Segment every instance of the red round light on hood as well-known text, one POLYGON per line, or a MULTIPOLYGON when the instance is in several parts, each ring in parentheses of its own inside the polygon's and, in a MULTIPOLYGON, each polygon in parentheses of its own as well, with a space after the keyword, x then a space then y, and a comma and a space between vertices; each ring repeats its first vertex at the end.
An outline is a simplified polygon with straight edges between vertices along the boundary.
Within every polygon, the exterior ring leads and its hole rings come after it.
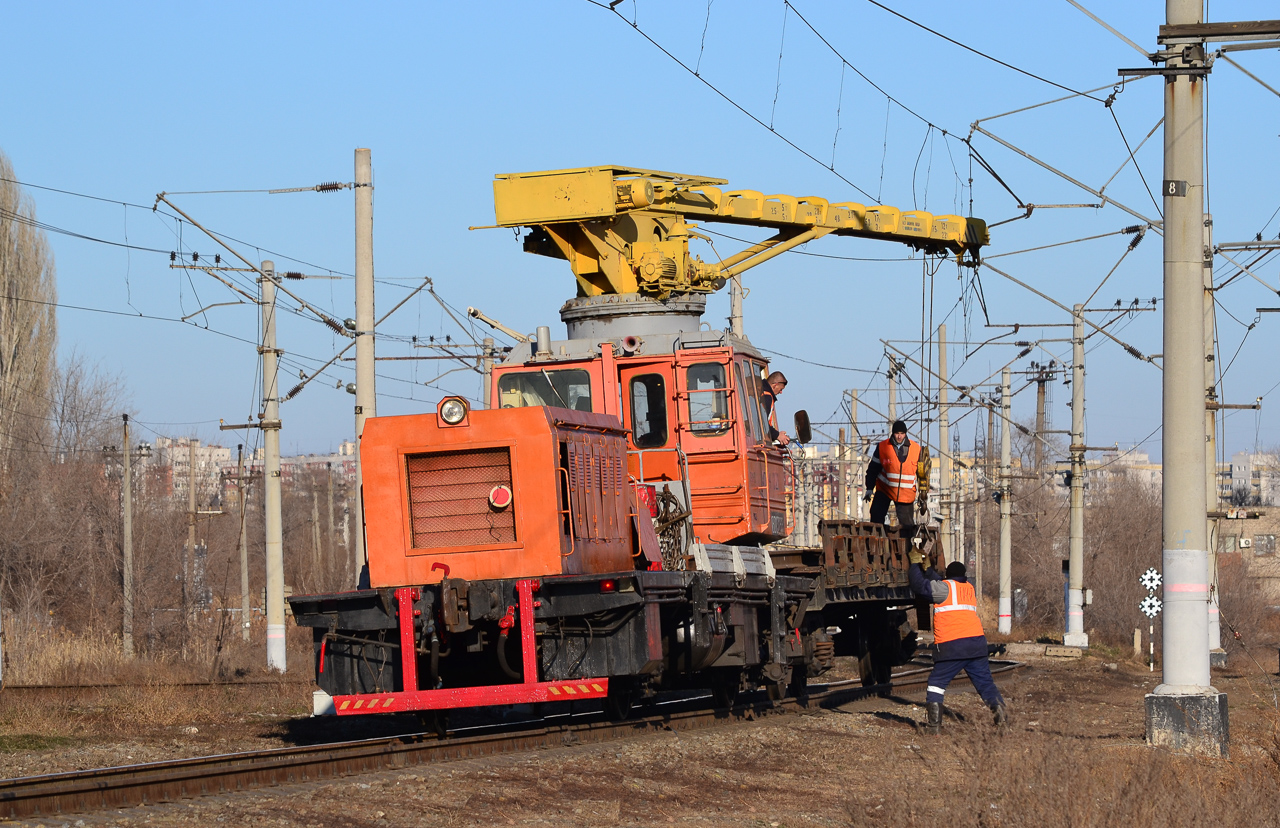
POLYGON ((514 497, 510 488, 504 485, 497 485, 490 492, 488 498, 490 504, 494 509, 501 510, 510 506, 514 497))

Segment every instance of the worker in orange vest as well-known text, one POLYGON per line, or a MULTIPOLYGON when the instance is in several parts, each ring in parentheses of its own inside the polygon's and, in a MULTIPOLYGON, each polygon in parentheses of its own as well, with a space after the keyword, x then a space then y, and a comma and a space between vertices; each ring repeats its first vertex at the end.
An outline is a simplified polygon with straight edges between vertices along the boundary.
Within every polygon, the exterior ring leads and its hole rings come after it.
POLYGON ((993 711, 996 725, 1002 725, 1008 720, 1004 702, 990 672, 987 641, 977 611, 975 589, 967 580, 965 564, 956 560, 946 567, 945 578, 932 568, 925 570, 921 553, 913 548, 909 553, 909 578, 913 592, 933 602, 934 665, 927 682, 926 707, 927 719, 926 732, 940 733, 944 693, 951 680, 963 669, 982 699, 993 711))
POLYGON ((870 460, 864 482, 865 492, 864 499, 871 502, 870 521, 884 524, 890 503, 894 505, 900 527, 912 527, 916 525, 915 508, 922 513, 927 512, 927 499, 931 461, 927 448, 908 439, 906 424, 900 420, 893 422, 890 438, 879 443, 875 454, 870 460))

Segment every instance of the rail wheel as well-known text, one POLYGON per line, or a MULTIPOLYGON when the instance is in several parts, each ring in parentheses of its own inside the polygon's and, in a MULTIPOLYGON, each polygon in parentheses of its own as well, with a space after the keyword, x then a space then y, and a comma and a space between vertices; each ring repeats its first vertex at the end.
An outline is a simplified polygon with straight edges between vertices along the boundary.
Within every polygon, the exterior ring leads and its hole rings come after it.
POLYGON ((433 711, 419 711, 417 715, 423 727, 435 733, 439 739, 446 739, 448 732, 448 713, 444 711, 433 711))
POLYGON ((712 671, 711 680, 711 689, 713 705, 716 709, 730 709, 735 705, 741 685, 742 671, 736 668, 720 668, 712 671))
POLYGON ((765 677, 764 684, 768 698, 772 701, 777 702, 782 700, 786 697, 788 689, 792 682, 793 671, 790 665, 788 665, 780 670, 781 676, 776 679, 765 677))
POLYGON ((789 695, 794 697, 801 702, 801 704, 807 706, 808 700, 808 677, 806 669, 793 669, 791 682, 788 691, 789 695))
POLYGON ((622 721, 628 719, 638 692, 634 682, 625 678, 616 677, 610 679, 607 695, 603 702, 604 711, 607 718, 612 721, 622 721))

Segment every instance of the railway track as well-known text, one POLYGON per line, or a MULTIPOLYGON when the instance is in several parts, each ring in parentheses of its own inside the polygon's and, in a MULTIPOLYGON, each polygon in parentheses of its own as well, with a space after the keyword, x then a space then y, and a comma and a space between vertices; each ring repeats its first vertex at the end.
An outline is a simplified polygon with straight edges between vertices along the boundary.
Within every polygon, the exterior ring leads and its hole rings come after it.
MULTIPOLYGON (((286 784, 308 782, 384 770, 552 747, 599 743, 661 731, 691 731, 821 707, 830 707, 878 694, 924 685, 929 668, 899 672, 890 683, 865 687, 853 680, 810 686, 806 700, 790 698, 777 703, 761 699, 742 702, 731 710, 710 710, 690 704, 705 704, 705 697, 657 704, 657 712, 618 722, 599 721, 598 714, 561 715, 540 720, 471 729, 443 739, 427 733, 375 739, 266 750, 4 780, 0 780, 0 818, 10 819, 109 810, 286 784)), ((1020 662, 992 661, 992 674, 1004 676, 1024 666, 1020 662)))

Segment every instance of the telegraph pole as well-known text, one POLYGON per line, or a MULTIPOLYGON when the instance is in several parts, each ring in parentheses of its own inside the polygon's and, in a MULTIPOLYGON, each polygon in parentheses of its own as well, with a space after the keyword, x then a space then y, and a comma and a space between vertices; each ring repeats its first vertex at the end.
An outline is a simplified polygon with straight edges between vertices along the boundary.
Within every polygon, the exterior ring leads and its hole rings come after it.
POLYGON ((123 438, 122 449, 123 471, 123 489, 122 493, 123 513, 122 543, 123 549, 123 603, 122 642, 123 652, 126 658, 132 658, 135 652, 133 635, 134 617, 133 550, 132 533, 132 451, 130 439, 129 414, 123 414, 123 438))
MULTIPOLYGON (((983 555, 982 518, 985 503, 977 465, 978 449, 976 432, 975 428, 975 444, 974 451, 975 465, 973 477, 974 509, 974 529, 973 533, 974 541, 975 565, 974 570, 975 594, 980 606, 983 599, 983 555)), ((985 470, 987 464, 984 462, 981 468, 985 470)), ((988 432, 988 442, 990 437, 988 432)))
POLYGON ((269 669, 285 672, 287 668, 284 599, 284 576, 281 509, 280 432, 278 373, 278 351, 276 345, 276 279, 273 261, 262 261, 260 278, 263 334, 262 363, 263 412, 261 426, 264 437, 264 489, 267 635, 267 661, 269 669))
MULTIPOLYGON (((1227 753, 1227 697, 1211 686, 1208 640, 1208 547, 1205 492, 1204 281, 1203 91, 1207 73, 1203 35, 1167 38, 1177 44, 1164 53, 1164 232, 1163 513, 1163 682, 1146 698, 1147 738, 1150 744, 1218 754, 1227 753)), ((1166 0, 1168 29, 1202 22, 1202 0, 1166 0)))
POLYGON ((1037 438, 1034 442, 1034 470, 1038 474, 1043 465, 1043 436, 1045 425, 1046 383, 1050 377, 1047 372, 1041 367, 1036 378, 1037 385, 1036 422, 1035 431, 1037 438))
POLYGON ((195 448, 198 441, 189 437, 187 442, 188 452, 188 539, 184 561, 184 575, 183 586, 184 606, 188 624, 194 622, 196 602, 194 576, 197 540, 197 524, 196 471, 195 448))
POLYGON ((1001 394, 1002 421, 1001 429, 1000 482, 1000 544, 999 577, 998 630, 1002 634, 1011 633, 1012 605, 1011 549, 1011 418, 1011 369, 1006 366, 1002 371, 1001 394))
POLYGON ((837 472, 835 495, 838 517, 843 518, 848 517, 846 496, 847 472, 847 465, 848 461, 847 454, 846 431, 845 427, 839 427, 838 432, 838 443, 836 468, 837 472))
POLYGON ((850 484, 851 516, 858 520, 863 520, 863 500, 857 491, 861 483, 862 451, 862 445, 858 433, 858 393, 856 389, 850 389, 849 438, 851 446, 850 451, 850 484))
POLYGON ((744 336, 743 311, 743 290, 741 280, 741 275, 733 275, 730 281, 730 332, 739 336, 744 336))
POLYGON ((331 562, 336 558, 336 542, 334 514, 335 510, 333 472, 332 463, 326 463, 327 485, 327 543, 331 562))
POLYGON ((891 428, 893 422, 897 420, 896 403, 897 379, 896 379, 898 368, 896 360, 892 355, 889 355, 890 365, 887 375, 888 381, 888 400, 887 413, 891 428))
POLYGON ((362 496, 361 438, 366 419, 376 415, 374 270, 373 261, 373 191, 370 149, 356 149, 355 154, 355 215, 356 261, 355 283, 356 327, 355 439, 356 443, 355 522, 356 535, 355 554, 356 569, 359 574, 367 564, 362 496))
MULTIPOLYGON (((1217 380, 1216 359, 1216 318, 1213 287, 1213 256, 1210 252, 1205 254, 1202 268, 1204 277, 1205 369, 1206 406, 1205 414, 1206 458, 1206 506, 1210 512, 1219 512, 1219 495, 1217 470, 1216 419, 1216 405, 1219 401, 1216 389, 1217 380)), ((1208 638, 1211 666, 1226 666, 1226 653, 1222 646, 1219 609, 1218 556, 1218 519, 1210 517, 1206 525, 1209 597, 1208 608, 1209 615, 1208 638)), ((1204 250, 1213 251, 1212 229, 1213 225, 1212 215, 1206 214, 1204 220, 1204 250)))
MULTIPOLYGON (((1068 646, 1088 647, 1088 636, 1084 629, 1083 609, 1084 511, 1085 466, 1084 462, 1085 442, 1084 431, 1085 399, 1084 390, 1085 368, 1083 304, 1073 306, 1072 361, 1072 413, 1070 459, 1071 480, 1070 487, 1068 615, 1064 644, 1068 646)), ((1037 453, 1040 444, 1037 440, 1037 453)))
POLYGON ((243 443, 237 446, 237 482, 240 504, 240 537, 239 542, 241 597, 241 623, 243 640, 248 641, 250 637, 250 595, 247 542, 247 483, 244 472, 243 443))
POLYGON ((957 551, 950 535, 951 527, 952 463, 950 454, 951 450, 949 434, 949 402, 947 368, 946 327, 943 323, 938 329, 939 387, 939 444, 942 451, 939 479, 940 486, 939 497, 940 512, 939 537, 942 541, 943 560, 948 563, 956 559, 957 551))
POLYGON ((485 410, 492 408, 491 389, 492 372, 494 361, 494 351, 495 343, 493 337, 485 337, 482 342, 482 349, 483 401, 485 410))

